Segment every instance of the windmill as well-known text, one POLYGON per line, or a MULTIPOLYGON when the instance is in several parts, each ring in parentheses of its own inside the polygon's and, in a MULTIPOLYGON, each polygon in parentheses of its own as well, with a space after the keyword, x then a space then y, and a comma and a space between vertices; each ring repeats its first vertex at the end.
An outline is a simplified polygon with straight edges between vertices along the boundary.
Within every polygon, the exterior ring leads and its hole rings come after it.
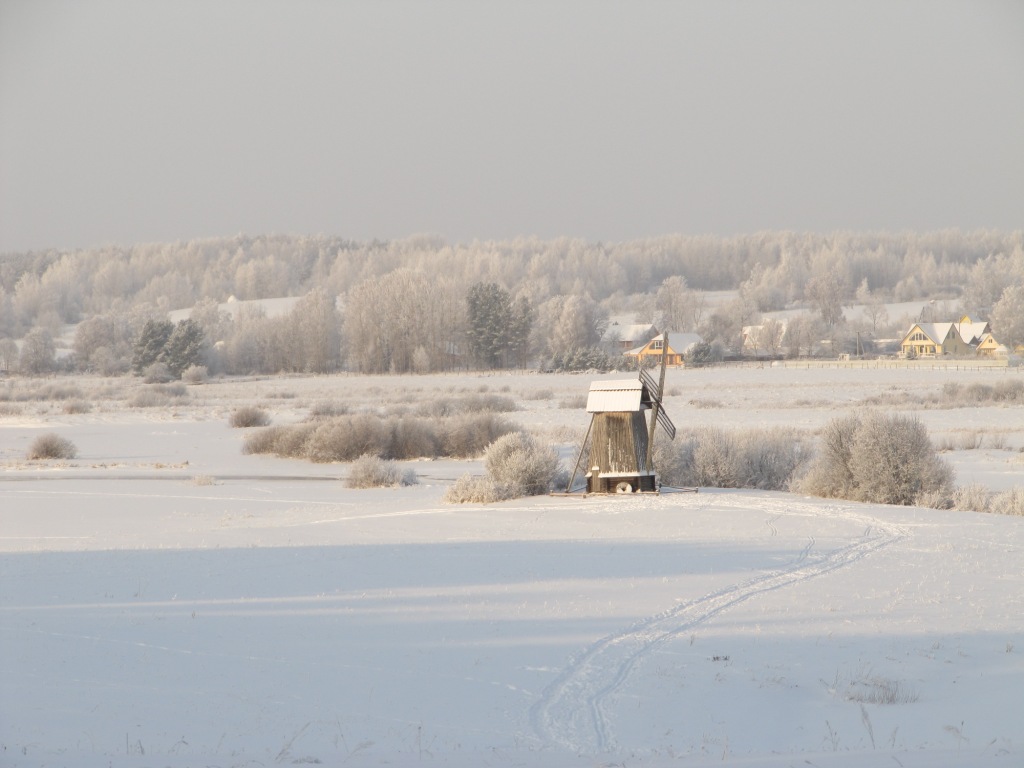
MULTIPOLYGON (((567 489, 571 490, 589 441, 590 449, 586 473, 587 493, 617 493, 658 492, 658 483, 652 460, 655 430, 659 425, 672 440, 675 435, 675 427, 666 413, 662 404, 667 359, 663 353, 659 383, 641 368, 637 379, 592 382, 587 401, 587 412, 593 413, 590 426, 567 489), (645 411, 651 411, 649 423, 645 411)), ((662 334, 662 350, 668 349, 667 334, 662 334)))

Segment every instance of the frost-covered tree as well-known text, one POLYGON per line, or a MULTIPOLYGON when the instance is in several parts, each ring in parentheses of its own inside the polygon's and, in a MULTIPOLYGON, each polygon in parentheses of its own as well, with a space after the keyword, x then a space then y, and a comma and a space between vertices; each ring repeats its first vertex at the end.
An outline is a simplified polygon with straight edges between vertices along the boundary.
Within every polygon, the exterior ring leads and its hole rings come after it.
POLYGON ((8 338, 4 338, 0 340, 0 368, 6 372, 9 372, 17 367, 19 352, 17 344, 13 339, 8 338))
POLYGON ((867 278, 864 278, 857 290, 856 295, 857 301, 862 305, 864 317, 869 321, 872 334, 877 333, 879 325, 888 322, 888 312, 885 305, 878 296, 870 290, 867 278))
POLYGON ((694 300, 694 296, 683 276, 679 275, 674 275, 663 280, 657 291, 655 299, 655 308, 658 314, 657 323, 660 327, 670 330, 679 331, 688 331, 692 329, 693 314, 692 307, 694 300))
POLYGON ((812 303, 826 327, 830 329, 843 321, 843 303, 845 288, 841 279, 831 272, 827 272, 813 277, 809 280, 805 288, 806 296, 812 303))
POLYGON ((22 343, 19 360, 19 370, 23 373, 30 375, 38 375, 48 373, 55 368, 55 346, 54 341, 49 331, 43 328, 34 328, 25 337, 22 343))
POLYGON ((295 305, 291 313, 294 324, 299 332, 298 344, 303 356, 302 369, 314 373, 325 373, 339 369, 341 362, 341 319, 336 306, 335 298, 322 289, 314 289, 295 305))
POLYGON ((1024 345, 1024 285, 1014 285, 1004 289, 998 302, 994 305, 991 320, 991 326, 996 340, 1006 345, 1011 351, 1020 345, 1024 345))

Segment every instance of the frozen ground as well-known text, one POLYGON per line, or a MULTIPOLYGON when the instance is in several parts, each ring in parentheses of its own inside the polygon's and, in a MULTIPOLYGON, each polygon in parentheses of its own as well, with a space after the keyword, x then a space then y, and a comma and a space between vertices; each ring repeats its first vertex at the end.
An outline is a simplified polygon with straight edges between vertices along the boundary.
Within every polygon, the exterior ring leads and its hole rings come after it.
MULTIPOLYGON (((514 397, 522 409, 508 416, 566 445, 586 429, 583 409, 559 407, 586 392, 590 376, 277 378, 194 386, 187 401, 166 409, 128 409, 124 400, 137 383, 81 381, 91 412, 66 416, 57 405, 25 401, 0 416, 0 760, 3 766, 409 765, 872 766, 1020 766, 1024 760, 1024 519, 839 502, 778 493, 709 490, 625 498, 540 497, 487 506, 441 504, 446 486, 478 462, 410 461, 420 478, 418 487, 356 491, 342 487, 346 467, 241 455, 242 431, 227 427, 227 416, 240 402, 261 404, 281 423, 301 419, 313 404, 329 399, 362 406, 417 401, 480 388, 514 397), (59 464, 24 462, 25 448, 42 431, 57 431, 77 444, 80 458, 59 464)), ((1020 374, 986 371, 796 371, 769 369, 670 371, 668 410, 677 424, 819 427, 840 409, 880 394, 938 390, 952 377, 965 384, 1020 374)), ((1001 434, 1002 448, 948 453, 958 470, 999 489, 1024 484, 1024 419, 1019 408, 915 409, 934 435, 970 430, 1001 434)))

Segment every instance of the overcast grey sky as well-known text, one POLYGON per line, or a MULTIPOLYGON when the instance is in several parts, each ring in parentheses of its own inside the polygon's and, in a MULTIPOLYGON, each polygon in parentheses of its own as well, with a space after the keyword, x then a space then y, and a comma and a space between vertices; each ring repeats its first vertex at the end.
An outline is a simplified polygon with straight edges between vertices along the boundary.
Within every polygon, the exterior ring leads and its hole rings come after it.
POLYGON ((616 240, 670 233, 725 235, 766 229, 837 230, 1021 229, 1024 225, 1024 2, 966 2, 560 2, 69 2, 0 0, 0 252, 264 233, 332 234, 355 239, 392 238, 431 231, 454 241, 534 235, 616 240))

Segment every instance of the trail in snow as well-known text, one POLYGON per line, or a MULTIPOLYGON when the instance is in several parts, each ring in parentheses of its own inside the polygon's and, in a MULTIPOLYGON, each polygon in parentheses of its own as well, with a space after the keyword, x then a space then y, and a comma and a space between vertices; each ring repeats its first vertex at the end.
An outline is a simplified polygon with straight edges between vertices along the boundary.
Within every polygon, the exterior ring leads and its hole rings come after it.
MULTIPOLYGON (((544 743, 555 743, 579 753, 593 754, 615 748, 615 739, 611 721, 604 702, 626 682, 635 667, 663 644, 737 605, 764 593, 792 586, 847 566, 904 538, 906 531, 838 506, 828 512, 851 521, 866 523, 866 528, 859 538, 847 546, 825 553, 812 554, 815 542, 812 537, 790 565, 724 588, 642 620, 624 630, 601 639, 574 658, 531 708, 530 720, 533 730, 544 743)), ((807 507, 812 514, 821 515, 822 509, 807 507)), ((728 504, 726 498, 715 500, 728 504)))

